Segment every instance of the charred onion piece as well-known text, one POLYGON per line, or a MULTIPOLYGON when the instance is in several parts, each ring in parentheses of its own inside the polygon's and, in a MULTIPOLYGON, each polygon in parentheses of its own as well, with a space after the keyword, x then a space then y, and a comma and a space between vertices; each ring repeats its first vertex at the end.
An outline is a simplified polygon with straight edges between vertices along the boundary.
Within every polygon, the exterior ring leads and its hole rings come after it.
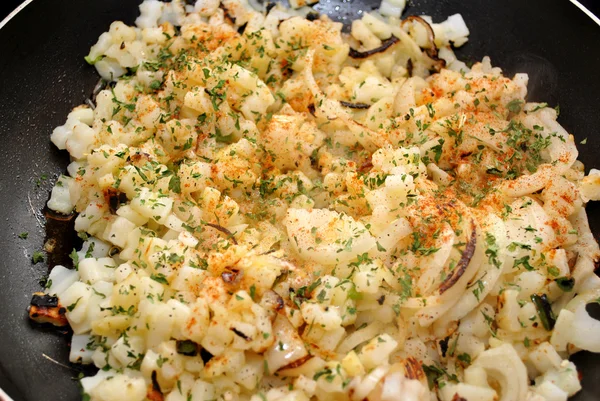
POLYGON ((364 103, 355 103, 344 101, 340 101, 340 104, 345 107, 356 109, 368 109, 372 106, 371 105, 364 103))
POLYGON ((411 58, 409 58, 407 62, 407 66, 406 67, 408 74, 409 77, 412 77, 413 75, 413 63, 411 58))
POLYGON ((236 335, 240 337, 246 341, 250 341, 251 339, 251 338, 241 331, 237 329, 234 327, 231 328, 231 329, 236 335))
POLYGON ((34 293, 28 309, 30 319, 39 323, 50 323, 56 326, 60 327, 68 325, 68 322, 65 316, 66 309, 60 305, 58 298, 41 292, 34 293))
POLYGON ((243 35, 248 23, 247 22, 245 23, 238 28, 237 31, 240 35, 243 35))
POLYGON ((157 378, 157 372, 153 371, 151 375, 152 384, 148 387, 147 395, 147 399, 151 401, 163 401, 164 397, 161 391, 160 386, 158 383, 157 378))
POLYGON ((386 51, 390 47, 400 41, 396 36, 392 35, 387 39, 382 42, 382 45, 376 48, 362 52, 351 48, 350 47, 349 54, 350 57, 356 59, 362 59, 367 58, 375 54, 380 53, 386 51))
POLYGON ((236 22, 236 18, 232 16, 227 8, 223 3, 224 2, 220 2, 219 7, 220 8, 224 11, 224 17, 229 20, 232 24, 235 24, 236 22))
POLYGON ((312 21, 316 20, 320 18, 320 14, 317 12, 311 11, 306 15, 306 19, 309 21, 312 21))
POLYGON ((551 305, 547 298, 546 294, 537 295, 539 294, 534 294, 530 297, 536 308, 540 319, 544 328, 548 331, 552 330, 556 322, 556 318, 552 310, 551 305))
POLYGON ((204 364, 207 364, 213 357, 213 355, 209 352, 203 348, 200 350, 200 354, 202 361, 203 359, 204 364))
POLYGON ((177 340, 176 343, 176 347, 177 353, 188 356, 194 356, 198 355, 198 348, 197 344, 190 340, 177 340))
MULTIPOLYGON (((419 23, 424 26, 428 34, 428 39, 431 44, 431 48, 425 50, 425 52, 430 59, 434 62, 433 69, 434 71, 438 72, 445 67, 445 60, 438 58, 438 51, 437 47, 435 43, 435 34, 430 24, 422 18, 418 16, 409 16, 402 21, 401 25, 404 26, 405 23, 410 21, 419 23)), ((409 71, 409 76, 412 76, 412 61, 409 70, 408 66, 409 71)))
POLYGON ((439 290, 441 294, 453 286, 460 278, 464 273, 472 258, 476 247, 476 227, 473 221, 471 222, 472 230, 471 235, 469 240, 455 269, 452 274, 445 279, 442 283, 439 290))
POLYGON ((31 299, 30 305, 40 307, 55 307, 59 306, 58 297, 46 294, 39 292, 33 294, 32 301, 31 299))
POLYGON ((429 42, 431 43, 432 49, 427 49, 432 51, 432 55, 428 53, 429 56, 433 58, 433 57, 437 58, 437 48, 435 44, 435 34, 432 28, 429 23, 419 16, 409 16, 401 22, 401 26, 404 26, 408 22, 417 22, 424 26, 427 31, 428 35, 429 42))
POLYGON ((268 14, 276 5, 276 3, 274 2, 268 2, 266 6, 266 14, 268 14))
POLYGON ((127 203, 128 200, 126 194, 117 190, 113 188, 108 188, 104 190, 104 195, 106 200, 109 206, 109 209, 112 214, 116 214, 117 209, 123 204, 127 203))
POLYGON ((216 224, 210 223, 206 223, 206 225, 215 229, 227 235, 230 240, 236 245, 238 245, 238 243, 233 234, 233 233, 226 228, 222 226, 216 224))

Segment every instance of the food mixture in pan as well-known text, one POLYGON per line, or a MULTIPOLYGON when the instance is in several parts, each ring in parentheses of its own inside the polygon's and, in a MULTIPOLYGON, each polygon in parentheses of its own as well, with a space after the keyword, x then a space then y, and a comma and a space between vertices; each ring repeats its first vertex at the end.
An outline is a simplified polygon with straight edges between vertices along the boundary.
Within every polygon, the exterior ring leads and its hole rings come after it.
POLYGON ((58 179, 47 207, 65 215, 76 213, 75 229, 85 243, 72 253, 73 268, 55 266, 43 293, 35 294, 29 314, 33 319, 73 328, 70 362, 97 365, 98 374, 81 380, 84 401, 175 401, 226 400, 277 401, 328 400, 563 401, 581 389, 579 373, 567 356, 582 349, 600 353, 600 323, 588 315, 586 305, 600 299, 600 280, 593 271, 600 252, 588 226, 584 203, 600 197, 600 171, 585 176, 573 137, 556 122, 558 111, 543 103, 527 103, 527 74, 506 77, 486 59, 469 67, 457 59, 450 47, 465 44, 469 32, 460 14, 436 24, 428 17, 399 18, 403 4, 391 2, 353 22, 349 33, 342 32, 342 25, 293 1, 294 10, 270 3, 257 11, 243 0, 199 0, 193 5, 146 0, 134 27, 115 21, 85 57, 103 78, 87 103, 74 109, 50 139, 72 156, 67 175, 58 179))

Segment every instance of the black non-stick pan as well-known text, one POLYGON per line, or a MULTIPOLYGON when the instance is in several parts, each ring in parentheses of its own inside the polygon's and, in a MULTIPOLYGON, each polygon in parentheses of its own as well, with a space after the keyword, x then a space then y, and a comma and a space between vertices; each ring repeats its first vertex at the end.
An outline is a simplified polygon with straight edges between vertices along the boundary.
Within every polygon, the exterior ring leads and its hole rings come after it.
MULTIPOLYGON (((52 129, 62 124, 71 108, 82 103, 92 90, 98 78, 94 68, 86 64, 83 58, 99 36, 116 19, 132 24, 137 14, 138 1, 110 0, 34 0, 0 29, 0 386, 16 401, 74 401, 80 399, 77 382, 73 380, 82 369, 68 363, 68 336, 55 330, 35 326, 28 321, 26 310, 32 292, 40 290, 39 279, 47 275, 47 263, 32 264, 32 253, 42 248, 45 236, 43 209, 54 179, 67 167, 68 155, 55 149, 48 139, 52 129), (28 233, 26 240, 18 236, 22 233, 28 233)), ((467 61, 476 61, 487 55, 508 74, 526 71, 530 75, 529 98, 561 106, 560 122, 580 141, 587 137, 587 143, 580 146, 580 158, 588 168, 600 166, 600 27, 568 0, 411 0, 405 14, 428 14, 439 20, 455 13, 462 14, 471 31, 468 43, 458 51, 459 57, 467 61)), ((574 399, 588 401, 600 399, 600 355, 582 353, 573 357, 583 377, 583 390, 574 399)), ((377 6, 380 0, 323 0, 314 8, 346 23, 377 6)), ((600 234, 600 207, 590 204, 588 210, 594 232, 600 234)))

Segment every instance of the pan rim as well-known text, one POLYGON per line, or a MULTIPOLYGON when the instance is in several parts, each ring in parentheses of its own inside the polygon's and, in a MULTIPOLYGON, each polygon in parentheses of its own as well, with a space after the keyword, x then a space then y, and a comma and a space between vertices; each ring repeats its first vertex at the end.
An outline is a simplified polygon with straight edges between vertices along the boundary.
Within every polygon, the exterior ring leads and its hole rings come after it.
POLYGON ((600 26, 600 18, 592 13, 591 11, 577 0, 570 0, 570 1, 597 24, 600 26))
MULTIPOLYGON (((15 16, 35 0, 25 0, 10 13, 2 20, 0 22, 0 30, 6 26, 15 16)), ((600 20, 599 16, 594 15, 591 11, 577 0, 568 0, 582 12, 599 26, 600 26, 600 20)), ((4 390, 0 387, 0 401, 14 401, 4 390)))
MULTIPOLYGON (((0 22, 0 30, 13 18, 28 5, 34 1, 32 0, 26 0, 22 3, 0 22)), ((591 11, 577 0, 571 0, 569 1, 578 8, 598 25, 600 26, 600 18, 592 13, 591 11)))
MULTIPOLYGON (((0 388, 0 401, 13 401, 13 399, 9 396, 0 388)), ((31 1, 33 0, 28 0, 31 1)))
POLYGON ((1 29, 13 18, 30 3, 34 1, 32 0, 26 0, 18 6, 7 16, 0 22, 0 29, 1 29))

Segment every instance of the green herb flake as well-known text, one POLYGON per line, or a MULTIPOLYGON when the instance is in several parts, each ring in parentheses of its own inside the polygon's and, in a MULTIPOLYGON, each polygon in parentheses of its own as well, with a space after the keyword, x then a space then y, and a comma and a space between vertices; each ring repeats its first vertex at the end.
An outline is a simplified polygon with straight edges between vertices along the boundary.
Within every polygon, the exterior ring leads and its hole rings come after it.
POLYGON ((41 251, 34 251, 33 255, 32 256, 32 260, 33 264, 44 262, 45 258, 45 256, 43 252, 41 251))

